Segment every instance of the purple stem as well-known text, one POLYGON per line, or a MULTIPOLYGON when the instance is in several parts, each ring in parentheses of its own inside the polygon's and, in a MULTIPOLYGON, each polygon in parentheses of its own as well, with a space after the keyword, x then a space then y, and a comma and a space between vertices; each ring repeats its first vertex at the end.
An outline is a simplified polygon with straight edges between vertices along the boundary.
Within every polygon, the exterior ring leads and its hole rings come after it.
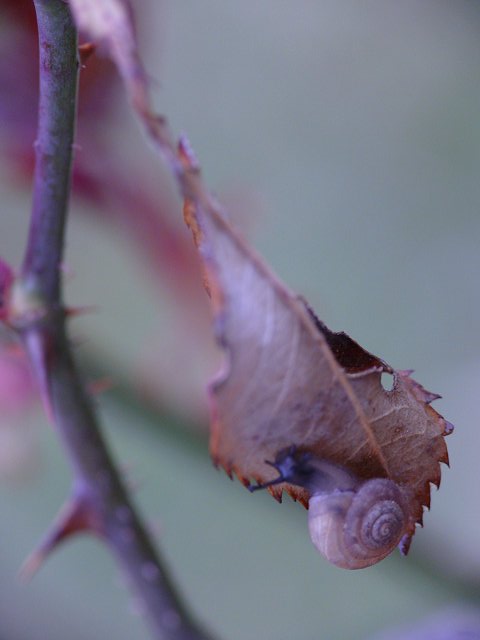
POLYGON ((40 86, 38 132, 35 144, 36 157, 34 179, 32 214, 26 253, 23 266, 23 279, 50 304, 60 300, 60 268, 63 252, 64 234, 71 180, 72 151, 75 129, 77 88, 79 63, 78 59, 77 36, 68 8, 62 0, 34 0, 37 17, 39 36, 40 74, 40 86))
POLYGON ((74 474, 74 501, 80 493, 83 500, 87 500, 97 530, 114 553, 146 613, 155 638, 173 640, 207 640, 211 637, 196 624, 174 588, 172 581, 130 499, 100 432, 92 403, 78 372, 66 332, 64 310, 61 291, 61 267, 71 174, 72 147, 74 136, 78 71, 77 36, 68 6, 63 0, 34 0, 38 23, 40 56, 40 100, 32 217, 22 273, 13 298, 15 324, 23 341, 46 402, 70 460, 74 474))

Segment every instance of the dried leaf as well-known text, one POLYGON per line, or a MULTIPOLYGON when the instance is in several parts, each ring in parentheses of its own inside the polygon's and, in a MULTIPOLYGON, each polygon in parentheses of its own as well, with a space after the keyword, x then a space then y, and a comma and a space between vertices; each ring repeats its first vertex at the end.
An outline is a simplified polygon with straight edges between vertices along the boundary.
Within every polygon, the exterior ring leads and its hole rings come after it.
MULTIPOLYGON (((395 371, 385 363, 363 349, 343 333, 333 333, 314 316, 303 300, 288 290, 253 251, 249 249, 220 214, 218 206, 203 187, 193 155, 183 139, 177 154, 164 118, 157 116, 151 106, 145 71, 139 58, 128 3, 124 0, 69 0, 77 23, 87 36, 105 49, 117 65, 132 104, 155 148, 169 165, 186 200, 185 217, 192 230, 205 267, 205 283, 214 307, 216 337, 229 356, 226 369, 212 386, 212 419, 211 451, 215 461, 247 484, 253 479, 263 483, 272 480, 276 472, 264 462, 273 459, 279 450, 292 445, 348 467, 360 478, 387 477, 402 485, 410 493, 412 521, 408 533, 413 534, 416 521, 421 522, 423 507, 430 504, 430 483, 440 483, 439 462, 448 462, 444 438, 451 427, 429 404, 435 397, 412 379, 409 372, 395 371), (389 392, 382 387, 381 376, 384 372, 393 374, 393 387, 389 392)), ((306 504, 308 496, 301 488, 286 484, 270 489, 279 500, 283 489, 306 504)))
MULTIPOLYGON (((225 368, 211 386, 212 435, 211 450, 214 461, 247 485, 252 479, 262 483, 275 479, 276 471, 264 461, 274 459, 279 450, 292 445, 345 466, 361 478, 387 477, 402 485, 410 496, 412 520, 408 532, 413 535, 416 521, 421 522, 423 506, 430 503, 430 483, 438 484, 440 480, 439 462, 448 462, 444 437, 451 427, 429 404, 436 396, 426 391, 410 377, 410 372, 394 370, 384 362, 366 351, 344 333, 332 333, 313 313, 303 299, 291 292, 242 240, 216 208, 202 205, 198 201, 186 200, 185 218, 192 231, 204 265, 206 284, 214 308, 216 338, 228 355, 225 368), (381 382, 382 373, 393 374, 393 389, 385 391, 381 382)), ((284 490, 305 504, 309 498, 302 488, 285 483, 269 489, 278 500, 284 490)))

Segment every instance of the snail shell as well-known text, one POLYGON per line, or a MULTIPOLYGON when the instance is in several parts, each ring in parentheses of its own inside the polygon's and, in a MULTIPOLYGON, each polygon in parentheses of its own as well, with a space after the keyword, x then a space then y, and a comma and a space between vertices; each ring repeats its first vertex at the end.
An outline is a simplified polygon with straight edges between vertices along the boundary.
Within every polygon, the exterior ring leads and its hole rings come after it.
POLYGON ((276 469, 279 475, 272 480, 248 487, 251 492, 285 482, 304 487, 309 495, 309 507, 308 518, 311 540, 319 552, 334 565, 349 569, 358 569, 370 566, 382 560, 399 544, 402 554, 407 553, 411 537, 412 522, 410 517, 406 490, 389 479, 377 478, 364 481, 360 479, 344 466, 300 451, 293 445, 278 452, 274 461, 264 461, 276 469))
POLYGON ((314 545, 331 563, 342 568, 357 569, 373 565, 387 556, 399 543, 404 534, 409 523, 408 508, 401 488, 389 479, 373 479, 361 483, 355 488, 325 492, 322 487, 318 493, 312 492, 309 501, 309 513, 308 518, 310 535, 314 545))

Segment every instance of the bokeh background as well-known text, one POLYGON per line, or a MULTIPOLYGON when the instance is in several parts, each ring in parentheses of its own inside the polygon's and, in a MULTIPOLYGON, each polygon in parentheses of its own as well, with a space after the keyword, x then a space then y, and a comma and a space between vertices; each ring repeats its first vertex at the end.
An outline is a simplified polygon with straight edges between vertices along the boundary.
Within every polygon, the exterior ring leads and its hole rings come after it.
MULTIPOLYGON (((480 563, 479 451, 480 305, 478 277, 480 270, 480 7, 469 1, 319 0, 236 2, 232 0, 136 1, 138 34, 159 111, 167 115, 175 134, 186 131, 198 155, 207 183, 226 205, 237 225, 289 286, 304 295, 331 329, 343 330, 398 369, 414 368, 418 381, 444 397, 434 406, 457 427, 448 441, 451 461, 407 560, 396 554, 372 568, 352 573, 334 568, 317 555, 308 539, 305 510, 287 500, 280 506, 266 495, 251 495, 212 466, 208 456, 205 386, 220 361, 209 330, 207 302, 202 290, 192 243, 183 223, 174 184, 145 141, 129 110, 114 71, 100 55, 86 63, 82 78, 75 184, 65 266, 68 303, 95 307, 95 311, 72 321, 72 334, 88 380, 109 377, 113 388, 97 400, 105 431, 183 593, 199 617, 221 638, 286 640, 436 637, 465 625, 479 639, 480 563), (418 624, 425 635, 401 635, 418 624)), ((44 419, 20 356, 9 348, 6 334, 0 365, 0 637, 5 640, 29 639, 148 638, 140 604, 133 601, 108 552, 95 540, 79 538, 58 549, 29 585, 19 585, 17 571, 68 494, 71 474, 52 429, 44 419)), ((28 221, 36 102, 35 29, 29 0, 0 1, 0 256, 20 266, 28 221)))

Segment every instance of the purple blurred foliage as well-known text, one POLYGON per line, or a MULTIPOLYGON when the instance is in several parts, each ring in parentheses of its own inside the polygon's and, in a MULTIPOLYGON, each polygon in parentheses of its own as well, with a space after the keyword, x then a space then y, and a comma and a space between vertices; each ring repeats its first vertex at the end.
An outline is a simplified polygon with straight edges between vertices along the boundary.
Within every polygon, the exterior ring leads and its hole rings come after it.
MULTIPOLYGON (((174 198, 172 189, 159 166, 147 172, 144 164, 149 162, 147 152, 143 163, 129 153, 128 141, 125 145, 113 127, 121 120, 126 101, 116 70, 110 61, 94 52, 84 62, 81 69, 76 144, 78 148, 73 166, 72 196, 84 204, 77 210, 95 219, 99 223, 121 231, 140 260, 153 286, 152 295, 158 296, 158 287, 163 299, 165 287, 171 292, 180 318, 175 334, 167 346, 170 351, 187 343, 190 355, 194 357, 192 334, 199 343, 209 335, 207 306, 202 286, 198 260, 189 236, 179 218, 180 202, 174 198)), ((4 0, 0 5, 0 151, 8 163, 10 184, 17 189, 30 189, 34 164, 33 142, 36 135, 38 95, 38 48, 35 10, 31 0, 4 0)), ((191 393, 186 414, 191 417, 196 412, 203 417, 205 410, 201 405, 199 375, 189 380, 196 366, 169 369, 174 356, 164 358, 165 336, 151 335, 145 337, 145 354, 139 354, 140 362, 135 365, 136 382, 149 399, 161 405, 170 400, 178 407, 179 397, 191 393), (180 393, 172 393, 172 385, 178 387, 180 393)), ((142 8, 142 20, 148 23, 148 5, 142 8)))
MULTIPOLYGON (((111 62, 94 53, 85 63, 80 75, 77 142, 80 152, 76 155, 73 173, 73 195, 81 198, 88 206, 82 208, 109 224, 120 225, 151 271, 190 305, 192 292, 198 288, 197 264, 188 236, 175 224, 172 198, 164 195, 165 189, 155 187, 145 179, 143 169, 135 160, 131 160, 128 150, 119 158, 118 148, 112 148, 108 123, 114 121, 125 102, 117 74, 111 62)), ((35 12, 31 0, 5 0, 0 6, 0 129, 3 153, 7 157, 19 187, 30 185, 34 162, 33 143, 36 133, 38 93, 38 56, 35 12)))

